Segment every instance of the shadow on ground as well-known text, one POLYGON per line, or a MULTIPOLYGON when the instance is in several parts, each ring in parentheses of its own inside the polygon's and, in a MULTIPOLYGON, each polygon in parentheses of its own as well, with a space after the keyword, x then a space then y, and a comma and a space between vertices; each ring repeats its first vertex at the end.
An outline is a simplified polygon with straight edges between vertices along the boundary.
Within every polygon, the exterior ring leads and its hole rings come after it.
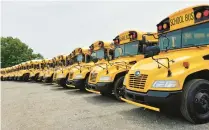
POLYGON ((86 91, 82 91, 78 89, 73 88, 71 89, 66 89, 71 91, 67 91, 64 93, 71 95, 85 94, 88 95, 93 93, 90 93, 86 91))
POLYGON ((124 119, 131 121, 143 122, 145 126, 146 125, 151 125, 154 124, 152 123, 164 126, 163 125, 167 126, 176 124, 181 125, 188 125, 188 126, 192 125, 192 124, 185 120, 182 116, 179 111, 170 111, 170 113, 166 112, 157 112, 142 108, 134 108, 132 109, 118 112, 119 114, 123 116, 124 119))
POLYGON ((97 105, 100 104, 107 104, 118 103, 116 104, 124 103, 119 101, 112 95, 108 96, 103 96, 99 94, 94 94, 93 96, 89 97, 85 97, 84 100, 85 100, 89 103, 97 105))

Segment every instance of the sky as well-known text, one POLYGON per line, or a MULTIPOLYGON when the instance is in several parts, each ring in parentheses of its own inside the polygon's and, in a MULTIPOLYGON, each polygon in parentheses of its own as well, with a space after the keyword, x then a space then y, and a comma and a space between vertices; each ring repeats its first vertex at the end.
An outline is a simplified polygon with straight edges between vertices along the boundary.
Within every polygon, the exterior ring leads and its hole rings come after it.
POLYGON ((116 36, 125 31, 134 29, 145 32, 156 32, 156 25, 162 20, 174 12, 187 7, 199 4, 207 4, 207 1, 185 1, 156 1, 102 1, 98 2, 92 1, 18 1, 20 0, 14 1, 10 0, 1 2, 1 36, 7 37, 8 36, 16 37, 33 49, 35 53, 41 53, 46 58, 51 58, 61 54, 68 54, 78 47, 89 47, 94 42, 98 40, 107 41, 111 41, 116 36))

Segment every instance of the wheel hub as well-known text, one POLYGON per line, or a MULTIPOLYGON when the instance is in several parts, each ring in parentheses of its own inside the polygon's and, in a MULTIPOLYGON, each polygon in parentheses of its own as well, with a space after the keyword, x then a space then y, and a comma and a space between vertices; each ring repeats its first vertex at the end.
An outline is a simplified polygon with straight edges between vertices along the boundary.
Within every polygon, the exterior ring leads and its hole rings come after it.
POLYGON ((209 112, 209 95, 205 92, 198 92, 195 96, 195 107, 198 113, 204 114, 208 112, 209 112))

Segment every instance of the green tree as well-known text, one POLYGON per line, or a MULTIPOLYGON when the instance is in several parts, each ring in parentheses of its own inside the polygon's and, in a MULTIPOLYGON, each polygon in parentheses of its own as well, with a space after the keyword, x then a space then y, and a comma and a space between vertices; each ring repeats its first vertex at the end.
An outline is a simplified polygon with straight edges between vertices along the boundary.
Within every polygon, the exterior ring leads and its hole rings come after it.
POLYGON ((12 66, 29 60, 38 59, 43 59, 43 57, 42 55, 38 53, 38 54, 33 53, 33 50, 26 45, 25 43, 21 42, 18 38, 8 37, 1 37, 1 66, 2 68, 12 66))

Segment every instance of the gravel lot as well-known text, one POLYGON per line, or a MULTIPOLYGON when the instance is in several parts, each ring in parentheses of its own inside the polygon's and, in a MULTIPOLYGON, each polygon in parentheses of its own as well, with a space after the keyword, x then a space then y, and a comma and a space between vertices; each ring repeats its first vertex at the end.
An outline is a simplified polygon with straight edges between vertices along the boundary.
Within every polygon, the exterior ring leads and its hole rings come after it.
POLYGON ((2 111, 1 115, 2 117, 1 123, 2 127, 2 130, 14 130, 18 129, 23 130, 51 130, 55 129, 78 130, 86 130, 90 129, 95 130, 131 130, 140 129, 147 130, 160 129, 162 130, 167 129, 180 130, 180 129, 184 130, 189 129, 187 130, 199 129, 204 130, 209 129, 209 124, 199 125, 193 125, 186 121, 180 116, 174 116, 166 114, 145 110, 136 107, 129 104, 123 103, 118 102, 114 97, 105 97, 95 94, 85 92, 81 92, 75 89, 73 90, 65 90, 55 85, 36 83, 5 82, 5 81, 1 83, 2 99, 1 105, 2 111))

